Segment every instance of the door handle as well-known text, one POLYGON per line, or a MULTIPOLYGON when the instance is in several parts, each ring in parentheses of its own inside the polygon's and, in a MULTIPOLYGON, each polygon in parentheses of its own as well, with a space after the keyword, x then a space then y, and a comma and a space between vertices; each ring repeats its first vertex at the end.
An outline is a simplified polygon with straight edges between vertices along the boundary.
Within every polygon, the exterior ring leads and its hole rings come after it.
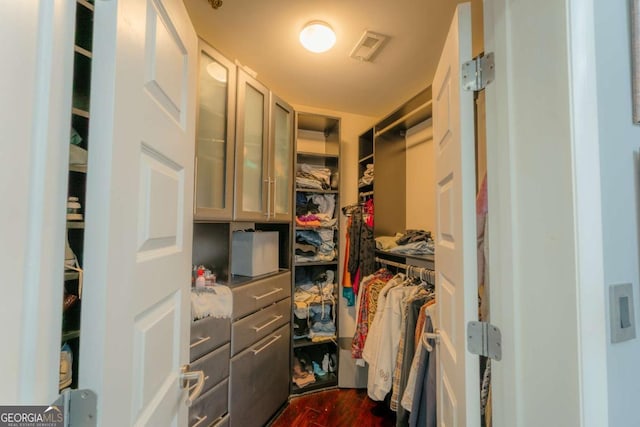
POLYGON ((270 207, 271 199, 271 180, 269 176, 268 178, 263 181, 266 183, 267 189, 267 197, 266 199, 267 211, 264 215, 266 216, 267 220, 269 220, 271 216, 271 205, 270 207))
POLYGON ((196 381, 195 387, 189 394, 185 402, 187 407, 191 406, 201 393, 204 387, 205 378, 203 370, 191 371, 189 363, 182 366, 179 380, 181 388, 184 389, 191 390, 190 381, 196 381))
MULTIPOLYGON (((198 168, 198 158, 199 157, 195 156, 194 173, 194 188, 197 184, 198 168)), ((195 215, 197 210, 197 187, 193 193, 193 214, 195 215)))
POLYGON ((274 218, 276 217, 277 213, 277 182, 275 176, 272 182, 273 186, 273 214, 274 218))

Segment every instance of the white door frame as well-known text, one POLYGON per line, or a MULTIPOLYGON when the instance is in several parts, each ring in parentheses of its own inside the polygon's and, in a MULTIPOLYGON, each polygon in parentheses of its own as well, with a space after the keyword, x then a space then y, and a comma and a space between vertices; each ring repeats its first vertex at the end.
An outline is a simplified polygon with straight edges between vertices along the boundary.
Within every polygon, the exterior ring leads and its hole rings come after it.
POLYGON ((608 426, 608 384, 607 363, 608 324, 606 292, 604 288, 604 255, 600 171, 600 149, 596 79, 594 0, 568 0, 569 26, 569 58, 570 68, 572 145, 574 173, 574 204, 575 214, 577 286, 578 298, 579 350, 581 389, 581 425, 587 427, 608 426))
POLYGON ((529 2, 523 1, 485 0, 485 50, 495 52, 496 79, 487 90, 487 130, 491 292, 491 320, 503 330, 503 361, 493 363, 493 425, 498 427, 552 425, 539 422, 543 417, 554 426, 603 426, 608 424, 606 328, 600 191, 593 3, 579 0, 529 2), (531 191, 533 185, 541 186, 537 194, 531 191), (539 132, 532 132, 532 124, 539 127, 539 132), (535 212, 542 204, 549 208, 535 212), (549 185, 556 178, 558 186, 549 185), (537 268, 542 272, 534 278, 537 268))
MULTIPOLYGON (((3 198, 11 208, 3 210, 2 220, 3 251, 0 261, 4 283, 0 314, 2 324, 16 326, 5 330, 5 345, 13 351, 2 353, 3 374, 0 383, 0 403, 40 403, 52 401, 57 394, 59 346, 61 314, 56 305, 62 294, 63 255, 64 215, 68 137, 72 54, 69 29, 73 18, 68 1, 56 0, 49 2, 9 2, 0 17, 0 32, 13 42, 2 45, 3 57, 13 59, 0 70, 4 112, 11 111, 13 115, 3 114, 0 165, 3 198)), ((578 347, 575 352, 580 406, 577 410, 584 426, 605 426, 608 420, 605 318, 599 188, 596 96, 594 88, 593 1, 567 0, 561 5, 569 9, 567 48, 569 56, 570 117, 566 119, 573 130, 570 135, 574 218, 576 290, 578 347)), ((494 100, 487 100, 488 163, 493 173, 489 175, 491 246, 491 300, 493 321, 503 329, 504 359, 494 365, 494 426, 525 426, 522 391, 528 384, 522 381, 523 365, 512 356, 527 338, 519 335, 524 317, 517 311, 518 286, 512 286, 522 263, 530 262, 513 252, 521 244, 514 196, 521 188, 515 168, 519 163, 513 150, 518 141, 514 129, 527 115, 527 111, 512 108, 516 100, 512 91, 514 67, 523 57, 514 58, 510 56, 517 47, 512 37, 523 17, 513 11, 524 1, 485 0, 485 34, 492 24, 494 31, 485 42, 486 50, 496 52, 496 80, 493 84, 494 100), (498 6, 508 13, 494 17, 489 14, 498 6), (499 322, 507 317, 511 323, 499 322)), ((552 0, 535 3, 540 15, 552 0)), ((532 29, 541 34, 548 29, 543 25, 532 29)))
POLYGON ((0 385, 0 404, 45 404, 55 401, 58 391, 64 262, 64 242, 72 83, 75 2, 64 0, 33 2, 4 2, 0 22, 0 34, 5 41, 0 48, 6 61, 0 69, 0 128, 2 132, 0 148, 0 166, 3 207, 0 217, 2 293, 0 300, 0 324, 4 325, 3 342, 5 349, 0 356, 0 363, 3 367, 0 385))

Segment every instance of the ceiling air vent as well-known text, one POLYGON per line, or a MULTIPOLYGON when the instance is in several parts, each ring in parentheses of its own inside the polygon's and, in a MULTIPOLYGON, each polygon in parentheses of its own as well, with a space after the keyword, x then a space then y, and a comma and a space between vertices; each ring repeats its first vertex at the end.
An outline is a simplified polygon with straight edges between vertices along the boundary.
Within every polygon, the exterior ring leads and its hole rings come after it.
POLYGON ((350 57, 360 61, 372 61, 379 52, 379 51, 388 38, 388 36, 369 31, 365 31, 351 52, 350 57))

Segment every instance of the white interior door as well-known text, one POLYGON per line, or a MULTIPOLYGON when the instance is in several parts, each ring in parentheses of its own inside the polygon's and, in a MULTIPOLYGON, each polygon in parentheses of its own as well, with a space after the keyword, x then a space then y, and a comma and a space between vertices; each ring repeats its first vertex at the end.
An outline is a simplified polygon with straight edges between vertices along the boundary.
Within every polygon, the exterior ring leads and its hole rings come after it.
POLYGON ((154 427, 186 425, 185 391, 179 385, 180 368, 188 361, 190 309, 189 297, 192 231, 193 172, 195 131, 195 86, 197 78, 197 39, 182 0, 95 1, 95 22, 86 217, 85 278, 82 314, 79 385, 97 391, 99 426, 145 425, 154 427))
POLYGON ((5 404, 49 404, 58 397, 64 247, 66 196, 69 153, 69 133, 72 85, 75 2, 52 0, 43 2, 3 2, 0 17, 0 39, 10 41, 0 45, 0 57, 6 59, 0 71, 0 193, 6 202, 0 214, 0 271, 3 292, 0 301, 0 324, 5 325, 2 335, 4 350, 0 355, 2 370, 0 385, 0 403, 5 404))
POLYGON ((466 351, 466 325, 468 321, 477 320, 477 280, 475 202, 475 170, 473 93, 464 91, 460 79, 460 64, 471 59, 471 21, 470 4, 458 5, 445 43, 433 82, 433 125, 436 165, 437 230, 436 238, 435 265, 437 273, 436 288, 438 301, 436 325, 440 331, 440 339, 437 380, 438 425, 450 427, 478 426, 480 417, 479 374, 478 357, 466 351))

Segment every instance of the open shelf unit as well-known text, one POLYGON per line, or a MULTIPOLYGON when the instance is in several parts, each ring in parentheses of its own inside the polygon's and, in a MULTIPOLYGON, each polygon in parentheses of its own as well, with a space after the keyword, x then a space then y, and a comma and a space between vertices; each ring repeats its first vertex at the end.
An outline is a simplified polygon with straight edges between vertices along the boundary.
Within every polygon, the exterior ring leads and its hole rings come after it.
POLYGON ((296 180, 295 191, 296 217, 293 222, 293 235, 294 265, 292 277, 293 310, 292 317, 292 369, 291 394, 299 394, 337 386, 338 358, 337 334, 339 297, 338 293, 339 255, 339 184, 338 180, 340 145, 340 120, 335 117, 299 112, 297 116, 296 161, 296 180), (299 375, 299 367, 304 371, 312 371, 313 382, 300 386, 296 379, 299 375), (307 220, 313 221, 314 214, 320 220, 320 224, 304 225, 307 220), (312 183, 305 182, 304 178, 309 178, 309 174, 314 175, 317 180, 311 179, 312 183), (319 170, 323 171, 318 179, 315 172, 319 170))
POLYGON ((87 155, 89 147, 89 134, 92 50, 94 18, 94 4, 85 0, 76 0, 75 27, 72 105, 71 116, 69 170, 67 196, 77 198, 80 208, 69 203, 67 207, 66 239, 65 246, 64 299, 62 320, 60 378, 59 386, 60 390, 67 388, 78 388, 78 370, 82 289, 84 240, 84 214, 86 194, 87 155), (76 215, 69 217, 71 207, 76 215))

